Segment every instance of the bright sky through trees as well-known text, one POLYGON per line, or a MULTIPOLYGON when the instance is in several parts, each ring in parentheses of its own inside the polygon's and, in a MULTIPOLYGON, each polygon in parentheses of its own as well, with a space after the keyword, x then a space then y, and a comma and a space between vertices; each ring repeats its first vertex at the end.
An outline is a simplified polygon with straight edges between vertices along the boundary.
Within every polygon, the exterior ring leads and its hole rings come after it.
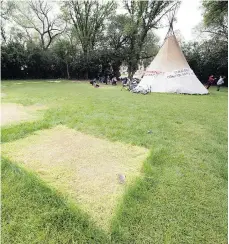
MULTIPOLYGON (((177 21, 174 25, 174 30, 179 30, 182 36, 185 40, 186 41, 188 41, 196 39, 196 35, 193 32, 193 28, 197 26, 201 21, 202 19, 201 10, 200 8, 201 4, 200 0, 182 0, 181 5, 176 15, 177 21)), ((160 38, 162 40, 163 40, 165 36, 168 29, 166 28, 162 28, 164 29, 157 30, 155 31, 160 38)))

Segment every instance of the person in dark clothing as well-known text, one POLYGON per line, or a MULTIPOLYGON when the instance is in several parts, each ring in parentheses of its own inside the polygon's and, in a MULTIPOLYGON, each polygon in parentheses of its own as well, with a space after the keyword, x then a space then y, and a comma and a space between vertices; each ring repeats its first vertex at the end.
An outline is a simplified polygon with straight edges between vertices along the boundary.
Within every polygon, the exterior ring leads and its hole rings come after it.
POLYGON ((90 84, 93 86, 96 81, 96 79, 94 79, 90 81, 90 84))
POLYGON ((211 75, 210 77, 209 75, 208 84, 207 82, 207 87, 205 88, 209 89, 216 79, 216 77, 215 79, 213 75, 211 75))
POLYGON ((106 78, 107 77, 103 76, 102 75, 101 82, 107 84, 106 78))
POLYGON ((113 85, 117 85, 117 81, 116 77, 113 77, 111 83, 113 85))
POLYGON ((94 88, 96 88, 100 87, 99 82, 96 81, 96 78, 95 81, 93 84, 94 88))
POLYGON ((104 78, 104 82, 107 86, 108 82, 108 77, 106 75, 104 78))

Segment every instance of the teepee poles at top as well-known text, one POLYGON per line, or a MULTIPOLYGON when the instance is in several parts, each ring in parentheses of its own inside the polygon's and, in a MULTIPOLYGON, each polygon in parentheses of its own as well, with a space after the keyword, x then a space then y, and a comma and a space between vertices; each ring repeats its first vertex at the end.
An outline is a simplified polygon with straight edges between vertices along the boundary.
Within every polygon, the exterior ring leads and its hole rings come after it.
POLYGON ((176 1, 176 2, 173 8, 168 14, 167 16, 169 24, 169 28, 167 33, 165 37, 165 40, 168 36, 173 35, 174 35, 173 25, 174 19, 175 21, 175 16, 180 6, 181 1, 176 1))

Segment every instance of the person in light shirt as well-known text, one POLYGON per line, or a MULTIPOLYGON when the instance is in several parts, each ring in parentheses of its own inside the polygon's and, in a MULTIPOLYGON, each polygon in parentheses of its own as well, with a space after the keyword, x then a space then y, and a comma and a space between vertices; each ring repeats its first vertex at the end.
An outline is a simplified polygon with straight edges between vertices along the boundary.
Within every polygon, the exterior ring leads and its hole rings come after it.
POLYGON ((225 76, 220 76, 219 80, 217 82, 217 91, 219 91, 221 86, 225 83, 224 82, 225 76))

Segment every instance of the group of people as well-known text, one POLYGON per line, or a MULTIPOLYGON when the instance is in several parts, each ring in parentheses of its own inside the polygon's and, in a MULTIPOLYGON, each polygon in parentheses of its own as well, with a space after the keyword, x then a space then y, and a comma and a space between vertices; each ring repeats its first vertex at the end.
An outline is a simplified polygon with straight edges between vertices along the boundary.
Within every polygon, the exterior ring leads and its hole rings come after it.
POLYGON ((99 77, 92 79, 94 80, 90 80, 90 84, 96 88, 98 88, 100 87, 100 83, 106 84, 106 85, 110 84, 114 86, 116 86, 118 81, 120 81, 121 82, 123 87, 127 87, 130 86, 129 90, 130 89, 131 90, 137 86, 140 81, 141 80, 137 78, 133 78, 131 81, 128 77, 122 77, 117 79, 115 76, 109 77, 111 76, 101 76, 103 77, 99 77))
MULTIPOLYGON (((113 85, 117 85, 117 81, 118 81, 116 77, 114 76, 110 77, 108 74, 108 76, 104 76, 96 78, 90 81, 90 84, 96 88, 100 87, 99 83, 109 84, 113 85)), ((209 76, 207 84, 205 86, 208 90, 216 81, 217 87, 217 91, 219 91, 221 86, 224 84, 224 81, 226 77, 221 75, 217 82, 217 78, 212 75, 210 76, 209 76)), ((121 81, 123 86, 127 86, 128 85, 130 81, 129 78, 125 77, 126 78, 121 78, 121 81)), ((133 79, 132 83, 135 85, 136 82, 136 86, 139 82, 139 80, 137 79, 133 79)))
POLYGON ((101 77, 95 78, 94 79, 90 81, 90 84, 96 88, 98 88, 100 86, 99 83, 103 83, 107 85, 109 84, 113 85, 117 85, 117 78, 114 76, 110 78, 110 76, 105 76, 101 77))
POLYGON ((217 81, 216 85, 217 83, 217 91, 219 91, 221 86, 224 84, 224 80, 226 77, 221 75, 219 79, 218 80, 218 81, 216 80, 218 79, 214 77, 214 75, 210 75, 212 76, 209 76, 207 84, 206 83, 206 88, 208 89, 217 81))

